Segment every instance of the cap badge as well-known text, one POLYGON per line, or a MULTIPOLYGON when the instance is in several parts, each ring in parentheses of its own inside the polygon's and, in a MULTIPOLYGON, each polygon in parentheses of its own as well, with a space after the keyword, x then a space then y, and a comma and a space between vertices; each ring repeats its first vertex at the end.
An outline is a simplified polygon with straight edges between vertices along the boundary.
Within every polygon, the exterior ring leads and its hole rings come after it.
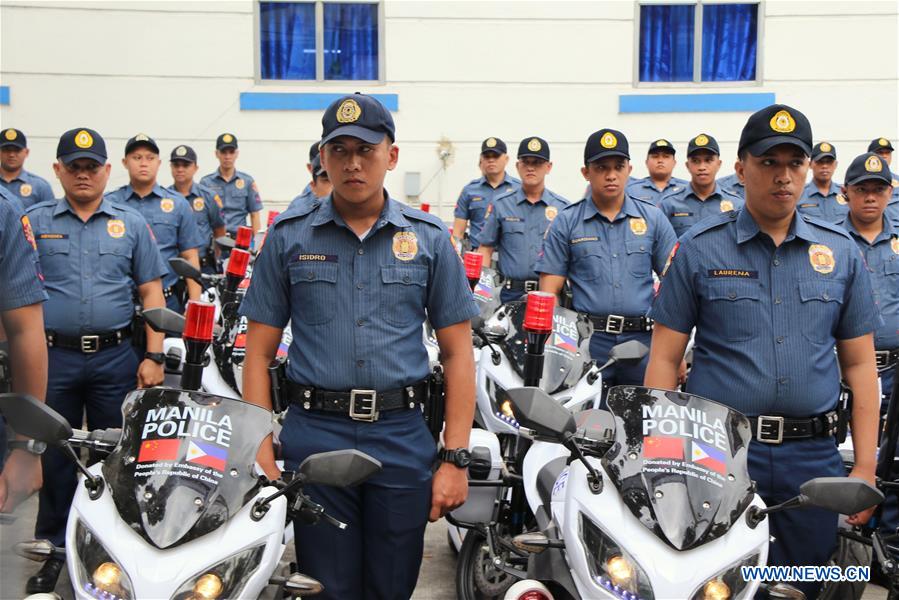
POLYGON ((362 113, 361 107, 359 105, 354 99, 345 99, 337 109, 336 118, 339 123, 352 123, 357 121, 361 117, 362 113))
POLYGON ((185 146, 179 146, 176 150, 175 152, 176 156, 182 156, 182 157, 187 155, 187 150, 185 146))
POLYGON ((780 110, 772 117, 769 123, 770 126, 773 131, 784 134, 793 132, 795 130, 796 124, 794 119, 787 110, 780 110))
POLYGON ((821 152, 830 152, 832 151, 832 147, 828 142, 824 142, 820 144, 819 148, 821 152))
POLYGON ((77 147, 84 149, 91 148, 93 145, 94 141, 90 133, 85 130, 81 130, 75 135, 74 142, 77 147))
POLYGON ((233 142, 234 138, 231 134, 225 133, 222 137, 222 141, 225 143, 229 143, 233 142))
POLYGON ((602 147, 609 149, 617 147, 618 141, 614 134, 610 132, 606 132, 600 139, 600 143, 602 147))
POLYGON ((668 146, 668 142, 667 141, 663 139, 660 139, 656 141, 655 145, 659 147, 663 147, 668 146))
POLYGON ((20 197, 27 197, 31 195, 32 191, 32 186, 24 182, 20 187, 19 192, 20 197))
POLYGON ((809 258, 812 268, 817 272, 823 274, 828 274, 833 271, 835 264, 834 256, 832 251, 828 246, 820 244, 812 244, 809 248, 809 258))
POLYGON ((418 247, 416 234, 412 231, 401 231, 394 234, 392 247, 393 253, 396 258, 402 261, 410 261, 417 255, 418 247))
POLYGON ((882 162, 878 156, 870 156, 865 163, 865 167, 866 171, 874 173, 880 172, 882 169, 882 162))
POLYGON ((644 235, 647 231, 647 225, 645 219, 641 218, 630 218, 629 221, 629 225, 632 232, 636 235, 640 236, 644 235))
POLYGON ((242 189, 245 187, 245 183, 243 179, 239 178, 235 180, 235 187, 238 189, 242 189))
POLYGON ((722 200, 720 203, 720 208, 721 212, 728 212, 734 210, 734 207, 732 201, 728 200, 722 200))
POLYGON ((107 231, 110 237, 117 239, 121 238, 124 236, 126 229, 123 221, 118 219, 110 219, 107 223, 107 231))
POLYGON ((888 140, 884 138, 880 138, 877 143, 881 146, 885 147, 890 145, 888 140))
POLYGON ((17 137, 17 132, 13 129, 7 129, 5 132, 4 136, 7 140, 11 141, 16 139, 17 137))
POLYGON ((702 134, 701 134, 694 139, 694 144, 697 146, 705 146, 709 143, 709 139, 706 135, 702 134))
POLYGON ((491 137, 492 138, 488 138, 485 142, 485 146, 489 148, 493 148, 497 146, 497 141, 495 138, 491 137))
POLYGON ((542 149, 542 145, 540 141, 536 138, 532 138, 527 145, 527 149, 533 152, 537 152, 542 149))
POLYGON ((205 202, 203 198, 198 196, 193 201, 193 207, 196 212, 201 212, 205 207, 205 202))
POLYGON ((553 221, 556 216, 557 216, 558 212, 558 208, 553 206, 549 206, 545 208, 545 218, 549 221, 553 221))
POLYGON ((135 136, 135 141, 149 141, 149 139, 147 135, 143 133, 140 133, 135 136))

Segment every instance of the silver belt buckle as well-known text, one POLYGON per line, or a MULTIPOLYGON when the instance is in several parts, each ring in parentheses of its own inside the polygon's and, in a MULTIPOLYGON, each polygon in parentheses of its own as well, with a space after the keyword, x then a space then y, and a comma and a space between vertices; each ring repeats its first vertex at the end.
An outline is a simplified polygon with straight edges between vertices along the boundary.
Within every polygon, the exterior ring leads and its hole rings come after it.
POLYGON ((351 419, 359 421, 370 422, 378 421, 379 416, 379 411, 377 410, 376 403, 377 394, 375 390, 370 390, 354 389, 350 391, 350 404, 349 415, 351 419))
POLYGON ((889 363, 890 353, 889 349, 885 351, 875 351, 876 363, 876 368, 881 368, 886 367, 889 363))
POLYGON ((87 336, 81 336, 81 351, 84 353, 96 353, 99 349, 99 335, 89 335, 87 336))
POLYGON ((614 334, 618 335, 623 333, 623 329, 626 317, 618 315, 608 315, 605 329, 605 333, 614 334))
POLYGON ((756 429, 756 440, 763 443, 772 444, 779 444, 783 442, 784 422, 784 417, 778 416, 765 416, 761 415, 757 418, 756 429), (774 427, 776 434, 771 438, 772 433, 766 427, 774 427))
POLYGON ((524 291, 527 292, 537 291, 539 287, 539 281, 529 280, 525 282, 524 287, 524 291))

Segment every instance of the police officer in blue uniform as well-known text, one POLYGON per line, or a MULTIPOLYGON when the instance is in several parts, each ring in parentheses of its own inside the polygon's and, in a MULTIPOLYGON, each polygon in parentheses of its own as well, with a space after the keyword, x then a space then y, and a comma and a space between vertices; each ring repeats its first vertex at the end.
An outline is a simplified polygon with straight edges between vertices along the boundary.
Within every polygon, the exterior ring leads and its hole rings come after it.
POLYGON ((845 217, 849 210, 846 198, 841 191, 841 185, 833 181, 833 176, 837 166, 836 151, 832 144, 828 142, 820 142, 813 147, 810 164, 812 178, 805 187, 797 208, 800 213, 821 218, 832 223, 840 223, 845 217))
MULTIPOLYGON (((27 212, 34 230, 42 273, 49 297, 44 312, 49 361, 47 404, 65 417, 74 428, 83 426, 85 412, 89 429, 122 426, 121 405, 125 394, 136 387, 148 387, 163 383, 162 335, 148 330, 145 357, 140 362, 130 343, 134 307, 132 288, 136 286, 143 309, 164 306, 160 278, 167 272, 146 221, 134 210, 102 196, 110 172, 104 139, 93 129, 81 128, 68 131, 60 137, 54 170, 66 195, 62 199, 35 204, 27 212)), ((43 456, 43 478, 35 536, 64 546, 66 522, 76 483, 76 469, 60 450, 51 447, 43 456)), ((52 558, 27 583, 27 593, 52 592, 63 562, 52 558)))
POLYGON ((479 236, 480 245, 478 251, 485 256, 484 264, 491 264, 494 249, 498 249, 500 254, 498 268, 505 279, 500 299, 503 303, 518 299, 524 294, 538 289, 539 276, 534 269, 547 227, 569 202, 545 187, 545 179, 552 169, 549 145, 543 138, 531 137, 521 141, 518 150, 516 167, 521 178, 521 187, 514 191, 497 197, 487 209, 487 215, 479 236))
POLYGON ((742 198, 717 183, 715 177, 721 165, 719 145, 713 136, 700 133, 689 141, 687 152, 687 168, 691 175, 690 183, 677 192, 673 190, 664 194, 659 206, 672 225, 676 235, 680 236, 692 226, 706 218, 741 207, 743 203, 742 198))
POLYGON ((193 181, 198 169, 196 152, 190 146, 180 145, 171 150, 170 163, 173 182, 172 188, 185 198, 193 210, 200 234, 206 244, 199 248, 199 260, 204 273, 217 273, 216 250, 214 240, 226 234, 222 210, 223 203, 219 195, 210 189, 193 181))
MULTIPOLYGON (((310 146, 308 156, 308 161, 306 165, 307 170, 314 180, 316 170, 315 159, 320 156, 319 141, 316 141, 310 146)), ((312 183, 308 183, 297 197, 308 194, 312 191, 312 183)), ((320 169, 320 159, 317 163, 320 169)), ((322 194, 323 196, 328 194, 322 194)))
MULTIPOLYGON (((886 164, 888 168, 891 168, 892 160, 892 156, 894 149, 890 141, 886 138, 881 137, 871 141, 868 148, 868 152, 873 152, 879 155, 886 164)), ((890 220, 899 222, 899 175, 892 171, 891 172, 892 196, 886 210, 886 214, 890 220)))
POLYGON ((220 165, 218 169, 202 178, 201 183, 211 189, 221 197, 224 205, 223 209, 227 232, 233 237, 236 233, 238 227, 246 225, 247 216, 249 215, 252 229, 255 233, 261 229, 260 215, 263 205, 256 182, 252 176, 235 168, 235 164, 239 154, 237 137, 230 133, 222 133, 216 140, 216 149, 215 153, 220 165))
POLYGON ((504 141, 495 137, 489 137, 482 142, 479 164, 483 176, 471 181, 463 187, 454 210, 453 235, 458 244, 463 240, 467 226, 469 230, 469 238, 472 249, 477 249, 479 244, 478 235, 483 225, 488 207, 497 196, 506 194, 517 189, 521 182, 517 179, 508 175, 505 171, 508 160, 507 147, 504 141))
MULTIPOLYGON (((620 131, 603 129, 592 134, 585 144, 583 175, 590 185, 592 195, 563 209, 549 227, 536 268, 540 276, 540 290, 559 295, 567 278, 572 290, 572 305, 576 311, 589 314, 594 326, 590 347, 591 356, 597 360, 605 360, 612 345, 635 339, 649 345, 652 323, 646 316, 653 297, 653 271, 661 273, 668 255, 677 240, 673 230, 661 211, 651 204, 626 196, 625 187, 631 168, 627 138, 620 131)), ((645 360, 635 366, 616 366, 604 371, 604 378, 612 385, 641 383, 646 364, 645 360)))
MULTIPOLYGON (((168 264, 168 260, 180 256, 200 270, 199 248, 205 248, 208 242, 202 237, 191 207, 182 195, 157 183, 157 174, 161 164, 158 146, 154 140, 142 132, 126 141, 125 154, 122 163, 129 174, 130 183, 106 194, 107 198, 114 202, 129 206, 139 212, 149 224, 169 272, 163 278, 163 291, 167 307, 178 312, 183 312, 183 293, 179 277, 168 264)), ((188 299, 199 299, 201 292, 200 285, 193 281, 186 281, 188 299)))
MULTIPOLYGON (((383 188, 384 177, 397 163, 394 122, 389 112, 373 97, 357 94, 340 98, 323 115, 322 158, 335 189, 329 197, 280 214, 270 228, 240 312, 249 320, 243 392, 247 401, 270 407, 268 366, 275 355, 284 328, 290 321, 293 337, 289 352, 286 390, 291 402, 279 441, 288 468, 295 468, 310 453, 354 447, 383 462, 383 471, 351 490, 309 485, 303 489, 349 527, 343 532, 332 527, 296 525, 296 540, 299 569, 324 583, 324 599, 406 600, 413 592, 421 563, 425 525, 464 501, 467 493, 467 448, 474 407, 474 374, 469 321, 477 312, 463 269, 444 224, 436 217, 392 200, 383 188), (422 326, 426 317, 436 331, 446 375, 446 414, 442 463, 431 478, 436 448, 420 411, 429 372, 426 350, 422 342, 422 326)), ((278 475, 270 440, 263 444, 256 459, 270 478, 278 475)))
MULTIPOLYGON (((797 495, 801 484, 813 477, 846 475, 833 437, 841 374, 854 393, 851 426, 856 462, 852 475, 874 483, 878 414, 873 334, 877 317, 870 278, 856 244, 841 227, 798 213, 795 208, 805 183, 813 138, 810 123, 800 111, 785 105, 771 105, 751 115, 740 136, 737 169, 746 185, 746 207, 705 220, 683 236, 673 252, 651 311, 655 325, 646 385, 670 390, 677 386, 677 369, 694 326, 696 345, 686 391, 730 405, 749 417, 754 435, 748 453, 749 472, 761 497, 769 506, 797 495)), ((771 514, 769 526, 775 540, 769 548, 769 565, 826 565, 836 544, 837 514, 822 509, 804 509, 771 514)), ((794 583, 813 600, 819 586, 818 582, 794 583)), ((848 517, 851 524, 865 523, 873 510, 848 517)))
POLYGON ((732 174, 718 179, 718 183, 721 188, 727 190, 741 198, 745 198, 745 189, 744 184, 737 173, 732 174))
POLYGON ((680 191, 687 185, 687 181, 671 176, 676 163, 675 157, 676 149, 668 139, 657 139, 650 144, 645 163, 649 174, 646 178, 638 179, 631 179, 626 189, 627 194, 633 198, 651 203, 657 207, 664 194, 680 191))
POLYGON ((50 184, 43 178, 24 169, 24 163, 29 154, 27 146, 27 139, 24 133, 16 129, 8 128, 0 131, 0 185, 19 198, 25 208, 29 207, 33 204, 54 198, 50 184))
POLYGON ((311 160, 310 168, 311 168, 312 181, 308 184, 303 193, 294 198, 288 207, 288 210, 307 202, 326 197, 332 192, 333 188, 327 174, 321 164, 320 156, 316 154, 311 160))

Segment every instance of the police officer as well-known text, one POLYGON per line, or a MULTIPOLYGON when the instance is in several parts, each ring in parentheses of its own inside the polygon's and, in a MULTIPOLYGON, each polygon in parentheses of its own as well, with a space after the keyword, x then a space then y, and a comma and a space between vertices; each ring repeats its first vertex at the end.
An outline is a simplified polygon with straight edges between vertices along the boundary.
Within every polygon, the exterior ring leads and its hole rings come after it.
MULTIPOLYGON (((158 146, 155 141, 144 133, 139 133, 126 142, 125 155, 121 162, 129 174, 130 183, 106 194, 111 201, 129 206, 139 212, 149 224, 169 272, 163 278, 163 291, 167 307, 178 312, 183 312, 183 293, 178 275, 168 266, 168 259, 180 256, 200 270, 198 249, 206 247, 207 242, 201 234, 191 207, 182 195, 157 183, 157 175, 161 164, 158 146)), ((201 288, 195 281, 186 281, 187 294, 190 299, 199 299, 201 288)))
POLYGON ((193 210, 200 233, 206 245, 199 248, 201 269, 208 274, 217 272, 215 239, 224 236, 226 232, 222 212, 222 201, 219 195, 208 188, 194 182, 194 178, 198 170, 197 155, 192 147, 184 145, 179 145, 173 149, 170 158, 170 163, 173 180, 172 188, 186 199, 193 210))
MULTIPOLYGON (((79 128, 64 132, 59 141, 54 169, 65 193, 62 199, 36 204, 29 209, 48 298, 44 311, 49 360, 47 404, 65 417, 73 427, 83 427, 85 411, 89 429, 121 426, 121 405, 126 393, 135 388, 159 385, 163 380, 162 334, 147 330, 146 355, 141 362, 129 344, 134 307, 131 288, 136 287, 144 309, 164 306, 160 279, 167 271, 147 224, 138 212, 102 196, 110 172, 104 139, 93 129, 79 128)), ((66 522, 76 483, 75 467, 61 451, 52 447, 43 455, 43 478, 35 536, 64 547, 66 522)), ((52 558, 27 582, 27 593, 52 592, 63 562, 52 558)))
POLYGON ((289 209, 302 204, 308 201, 313 201, 319 198, 323 198, 327 196, 332 192, 333 188, 327 174, 321 164, 320 156, 316 155, 311 160, 311 168, 312 180, 306 187, 303 193, 294 198, 288 208, 289 209))
POLYGON ((485 264, 490 264, 495 247, 500 251, 499 270, 505 279, 500 299, 503 303, 518 299, 527 292, 538 289, 539 278, 534 268, 547 227, 569 202, 545 187, 545 179, 552 169, 549 145, 543 138, 531 137, 521 141, 518 150, 516 167, 521 178, 521 188, 497 197, 488 208, 484 225, 479 235, 480 244, 478 251, 485 256, 485 264))
POLYGON ((832 180, 837 165, 835 148, 828 142, 820 142, 813 147, 810 164, 812 178, 805 187, 801 198, 797 207, 800 213, 821 218, 829 222, 838 223, 844 219, 849 210, 845 196, 841 192, 840 185, 832 180))
POLYGON ((43 178, 24 169, 24 163, 29 154, 26 135, 18 129, 8 128, 0 131, 0 185, 19 198, 25 208, 42 201, 54 199, 50 184, 43 178))
MULTIPOLYGON (((871 141, 868 148, 868 152, 873 152, 878 154, 887 165, 891 169, 892 157, 894 149, 890 141, 886 138, 881 137, 871 141)), ((899 176, 895 172, 891 171, 892 196, 886 210, 887 217, 893 221, 899 221, 899 176)))
MULTIPOLYGON (((297 525, 296 540, 299 568, 324 583, 324 598, 406 600, 413 592, 421 563, 425 525, 464 501, 467 493, 467 448, 474 407, 474 372, 469 319, 477 314, 460 260, 440 219, 391 199, 383 188, 384 176, 397 165, 394 122, 389 112, 371 96, 352 94, 332 103, 323 115, 322 158, 335 189, 329 197, 280 214, 270 228, 240 312, 249 319, 243 395, 249 401, 269 408, 268 366, 278 348, 283 329, 290 321, 293 335, 289 353, 287 393, 292 401, 279 439, 288 468, 295 468, 307 455, 322 451, 357 447, 383 463, 381 472, 354 489, 307 486, 303 490, 349 527, 343 532, 331 527, 297 525), (431 479, 436 447, 419 410, 429 370, 421 332, 426 317, 436 330, 447 381, 443 461, 431 479)), ((270 440, 264 443, 256 459, 269 477, 278 476, 270 440)))
MULTIPOLYGON (((315 159, 320 155, 319 141, 316 141, 310 146, 308 156, 308 161, 306 165, 307 170, 314 180, 316 167, 315 166, 315 159)), ((312 189, 311 183, 308 183, 300 194, 301 196, 309 193, 312 189)), ((320 167, 320 159, 319 161, 319 169, 320 167)))
POLYGON ((744 183, 736 172, 732 174, 718 179, 718 183, 721 188, 731 192, 741 198, 745 198, 745 190, 744 183))
MULTIPOLYGON (((585 144, 583 175, 590 185, 592 195, 563 209, 549 227, 535 270, 540 274, 540 290, 559 295, 567 277, 571 286, 573 308, 579 312, 588 313, 594 325, 594 332, 589 345, 593 359, 604 361, 611 346, 634 338, 649 345, 652 322, 646 317, 653 295, 653 271, 660 273, 677 237, 660 210, 651 204, 633 199, 624 193, 627 179, 632 169, 629 159, 628 141, 620 131, 603 129, 592 134, 585 144)), ((635 366, 616 366, 604 371, 604 381, 607 377, 611 385, 642 383, 645 361, 635 366)))
MULTIPOLYGON (((770 506, 798 494, 800 484, 815 477, 846 475, 832 435, 841 374, 854 393, 851 426, 856 463, 852 474, 873 483, 878 416, 873 336, 876 314, 869 275, 857 247, 848 234, 836 225, 797 213, 795 208, 805 182, 813 138, 810 123, 800 111, 785 105, 771 105, 751 115, 740 136, 737 169, 746 187, 746 208, 712 217, 685 234, 673 252, 651 311, 655 326, 646 386, 675 389, 677 364, 681 362, 691 331, 695 327, 694 361, 686 391, 730 405, 749 417, 754 432, 748 455, 750 474, 762 499, 770 506)), ((826 565, 836 544, 837 514, 817 508, 771 514, 769 527, 776 541, 769 548, 769 565, 826 565)), ((815 598, 819 583, 798 583, 809 598, 815 598)), ((849 517, 851 524, 865 523, 871 510, 849 517)))
POLYGON ((668 139, 657 139, 650 144, 645 163, 649 174, 646 178, 631 180, 626 189, 627 194, 636 199, 645 201, 657 206, 665 193, 681 191, 687 185, 686 181, 672 176, 673 170, 676 164, 675 156, 677 151, 668 139))
POLYGON ((457 243, 461 243, 467 226, 469 229, 469 238, 472 249, 477 249, 479 242, 477 237, 483 225, 487 209, 495 197, 514 191, 519 187, 521 182, 517 179, 508 175, 505 171, 508 160, 507 147, 504 141, 495 137, 489 137, 482 142, 479 165, 483 176, 473 180, 464 186, 455 206, 453 232, 457 243))
POLYGON ((223 133, 217 137, 215 153, 220 165, 218 169, 202 178, 201 183, 215 192, 223 199, 226 228, 228 233, 234 237, 238 227, 246 225, 246 217, 250 216, 251 226, 254 232, 261 230, 260 213, 263 206, 254 177, 244 172, 236 170, 235 163, 239 154, 237 137, 230 133, 223 133))
POLYGON ((677 191, 673 190, 664 194, 659 206, 664 214, 669 220, 678 237, 698 222, 710 216, 733 210, 743 205, 743 200, 736 194, 724 188, 716 182, 715 177, 721 166, 719 146, 714 137, 704 133, 696 136, 689 141, 687 152, 687 168, 691 175, 691 180, 688 185, 677 191))

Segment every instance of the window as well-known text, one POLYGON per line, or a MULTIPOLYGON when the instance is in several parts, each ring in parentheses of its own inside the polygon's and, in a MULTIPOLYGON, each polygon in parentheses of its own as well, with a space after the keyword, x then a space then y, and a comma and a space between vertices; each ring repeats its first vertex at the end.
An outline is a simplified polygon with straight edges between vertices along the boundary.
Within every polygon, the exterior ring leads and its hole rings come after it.
POLYGON ((295 1, 273 0, 258 2, 259 46, 258 75, 261 80, 288 81, 376 81, 381 79, 380 53, 380 3, 372 0, 351 2, 339 1, 295 1))
POLYGON ((704 0, 678 4, 644 3, 639 5, 639 38, 637 80, 642 83, 703 82, 742 82, 758 80, 759 3, 714 3, 704 0))

